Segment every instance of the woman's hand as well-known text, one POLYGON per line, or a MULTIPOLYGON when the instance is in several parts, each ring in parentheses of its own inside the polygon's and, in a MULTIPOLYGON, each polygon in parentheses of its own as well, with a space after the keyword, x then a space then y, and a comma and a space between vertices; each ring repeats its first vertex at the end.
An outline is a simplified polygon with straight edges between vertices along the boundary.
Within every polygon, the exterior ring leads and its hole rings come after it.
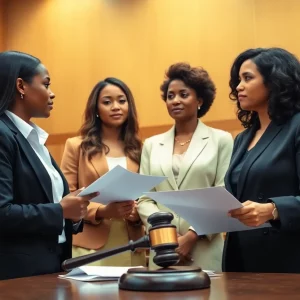
POLYGON ((132 211, 135 206, 135 201, 131 200, 127 201, 121 202, 112 202, 104 206, 99 207, 97 211, 97 217, 98 219, 105 218, 109 219, 112 218, 125 218, 130 215, 132 211))
POLYGON ((191 253, 192 250, 198 239, 198 237, 196 233, 194 231, 190 230, 184 235, 178 237, 178 241, 179 245, 176 251, 180 256, 180 261, 183 262, 188 262, 192 260, 191 253))
POLYGON ((134 203, 134 207, 133 207, 131 212, 130 213, 130 214, 125 216, 125 219, 131 222, 136 222, 140 220, 140 217, 137 210, 137 204, 135 200, 134 203))
POLYGON ((248 226, 256 227, 261 225, 270 220, 274 218, 272 214, 274 207, 272 203, 267 203, 263 204, 255 202, 248 200, 248 201, 244 202, 242 208, 237 209, 229 211, 228 215, 239 220, 239 221, 248 226))

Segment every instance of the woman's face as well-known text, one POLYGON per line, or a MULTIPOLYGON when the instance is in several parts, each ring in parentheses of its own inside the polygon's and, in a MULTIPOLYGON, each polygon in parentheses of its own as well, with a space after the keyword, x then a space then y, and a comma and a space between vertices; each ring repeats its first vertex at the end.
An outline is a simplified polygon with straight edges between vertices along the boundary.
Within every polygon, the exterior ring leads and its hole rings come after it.
POLYGON ((47 69, 41 63, 38 67, 38 74, 33 77, 32 82, 28 83, 22 80, 18 79, 17 82, 18 89, 23 96, 23 99, 21 99, 25 112, 29 117, 40 118, 46 118, 50 116, 50 113, 53 108, 53 99, 56 97, 50 88, 50 77, 47 69))
POLYGON ((255 111, 257 112, 263 110, 268 109, 268 102, 269 92, 268 88, 264 85, 264 79, 261 74, 258 70, 256 65, 251 59, 247 60, 241 65, 239 73, 240 82, 236 89, 238 93, 238 99, 240 106, 243 110, 251 111, 255 111))
POLYGON ((174 80, 170 82, 167 93, 166 105, 168 110, 169 115, 176 121, 182 121, 189 120, 192 118, 197 118, 197 114, 198 108, 202 103, 201 99, 197 98, 196 91, 188 86, 181 80, 174 80))
POLYGON ((99 117, 104 124, 109 127, 118 127, 122 126, 125 121, 127 120, 128 116, 129 105, 128 104, 128 100, 124 92, 117 86, 111 84, 107 84, 101 91, 99 95, 98 102, 98 113, 99 117))

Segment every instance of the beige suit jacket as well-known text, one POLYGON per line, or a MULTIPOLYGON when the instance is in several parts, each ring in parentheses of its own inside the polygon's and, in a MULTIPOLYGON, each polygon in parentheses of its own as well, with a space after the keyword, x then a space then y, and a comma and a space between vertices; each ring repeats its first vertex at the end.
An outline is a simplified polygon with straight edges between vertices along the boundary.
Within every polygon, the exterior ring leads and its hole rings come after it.
MULTIPOLYGON (((168 132, 154 136, 145 140, 142 155, 140 170, 141 174, 162 176, 167 176, 168 179, 164 181, 155 188, 154 191, 183 190, 189 189, 204 188, 216 186, 224 186, 224 177, 229 165, 233 146, 233 139, 230 133, 209 127, 199 121, 181 165, 180 171, 176 182, 172 169, 172 157, 173 153, 175 128, 173 126, 168 132)), ((149 198, 143 196, 139 199, 138 206, 138 211, 144 224, 148 229, 147 218, 153 213, 159 211, 171 211, 174 216, 173 224, 177 226, 177 230, 182 236, 190 229, 190 224, 173 211, 149 198)), ((212 239, 214 235, 209 235, 208 238, 212 239)))
MULTIPOLYGON (((87 156, 83 155, 81 147, 82 137, 75 137, 67 140, 64 151, 61 164, 61 169, 65 176, 68 182, 70 191, 74 191, 82 187, 87 187, 97 179, 109 171, 108 165, 105 156, 101 153, 94 155, 90 161, 87 156)), ((106 244, 109 234, 112 220, 104 219, 101 222, 96 219, 96 214, 97 210, 102 204, 90 202, 88 209, 88 213, 86 217, 83 232, 73 236, 73 245, 94 250, 101 248, 106 244)), ((144 230, 143 226, 135 226, 127 222, 128 235, 129 239, 136 240, 144 234, 144 230)), ((127 157, 127 169, 133 172, 138 172, 139 167, 137 164, 127 157)))

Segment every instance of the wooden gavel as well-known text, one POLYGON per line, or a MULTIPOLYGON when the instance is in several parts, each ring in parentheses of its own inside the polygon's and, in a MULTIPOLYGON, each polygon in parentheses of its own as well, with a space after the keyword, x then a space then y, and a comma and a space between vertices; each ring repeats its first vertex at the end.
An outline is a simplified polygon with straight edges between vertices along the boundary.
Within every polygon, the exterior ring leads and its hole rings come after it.
POLYGON ((154 263, 162 268, 166 268, 174 265, 179 262, 179 255, 175 250, 178 246, 176 226, 171 224, 173 217, 172 213, 162 212, 157 212, 151 215, 150 215, 147 221, 151 226, 149 230, 149 234, 135 241, 131 241, 126 245, 106 251, 97 251, 97 252, 65 260, 62 264, 63 270, 68 271, 73 269, 99 260, 108 257, 130 250, 133 251, 138 248, 151 248, 156 253, 153 259, 154 263))

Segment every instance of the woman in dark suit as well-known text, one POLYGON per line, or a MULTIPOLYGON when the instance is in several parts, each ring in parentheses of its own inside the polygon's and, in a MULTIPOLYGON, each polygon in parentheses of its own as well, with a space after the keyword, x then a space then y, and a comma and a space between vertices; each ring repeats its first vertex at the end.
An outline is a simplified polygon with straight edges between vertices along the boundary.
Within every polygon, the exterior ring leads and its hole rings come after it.
POLYGON ((231 162, 225 180, 227 190, 243 203, 243 207, 229 212, 232 217, 249 226, 256 227, 268 222, 272 227, 239 232, 234 232, 227 234, 223 259, 223 270, 235 272, 281 272, 296 273, 300 272, 300 187, 300 64, 297 58, 286 50, 278 48, 263 49, 259 48, 248 50, 240 54, 233 63, 230 82, 231 92, 231 97, 237 104, 239 120, 246 129, 236 137, 231 162))
POLYGON ((46 141, 48 134, 29 120, 33 118, 48 118, 53 107, 54 95, 50 88, 50 79, 48 71, 36 57, 20 52, 9 51, 0 53, 0 280, 21 277, 57 272, 61 271, 61 262, 65 259, 71 257, 72 232, 80 231, 82 227, 80 220, 85 216, 90 199, 95 197, 95 193, 84 197, 77 197, 78 191, 69 194, 68 185, 61 172, 44 145, 46 141))

